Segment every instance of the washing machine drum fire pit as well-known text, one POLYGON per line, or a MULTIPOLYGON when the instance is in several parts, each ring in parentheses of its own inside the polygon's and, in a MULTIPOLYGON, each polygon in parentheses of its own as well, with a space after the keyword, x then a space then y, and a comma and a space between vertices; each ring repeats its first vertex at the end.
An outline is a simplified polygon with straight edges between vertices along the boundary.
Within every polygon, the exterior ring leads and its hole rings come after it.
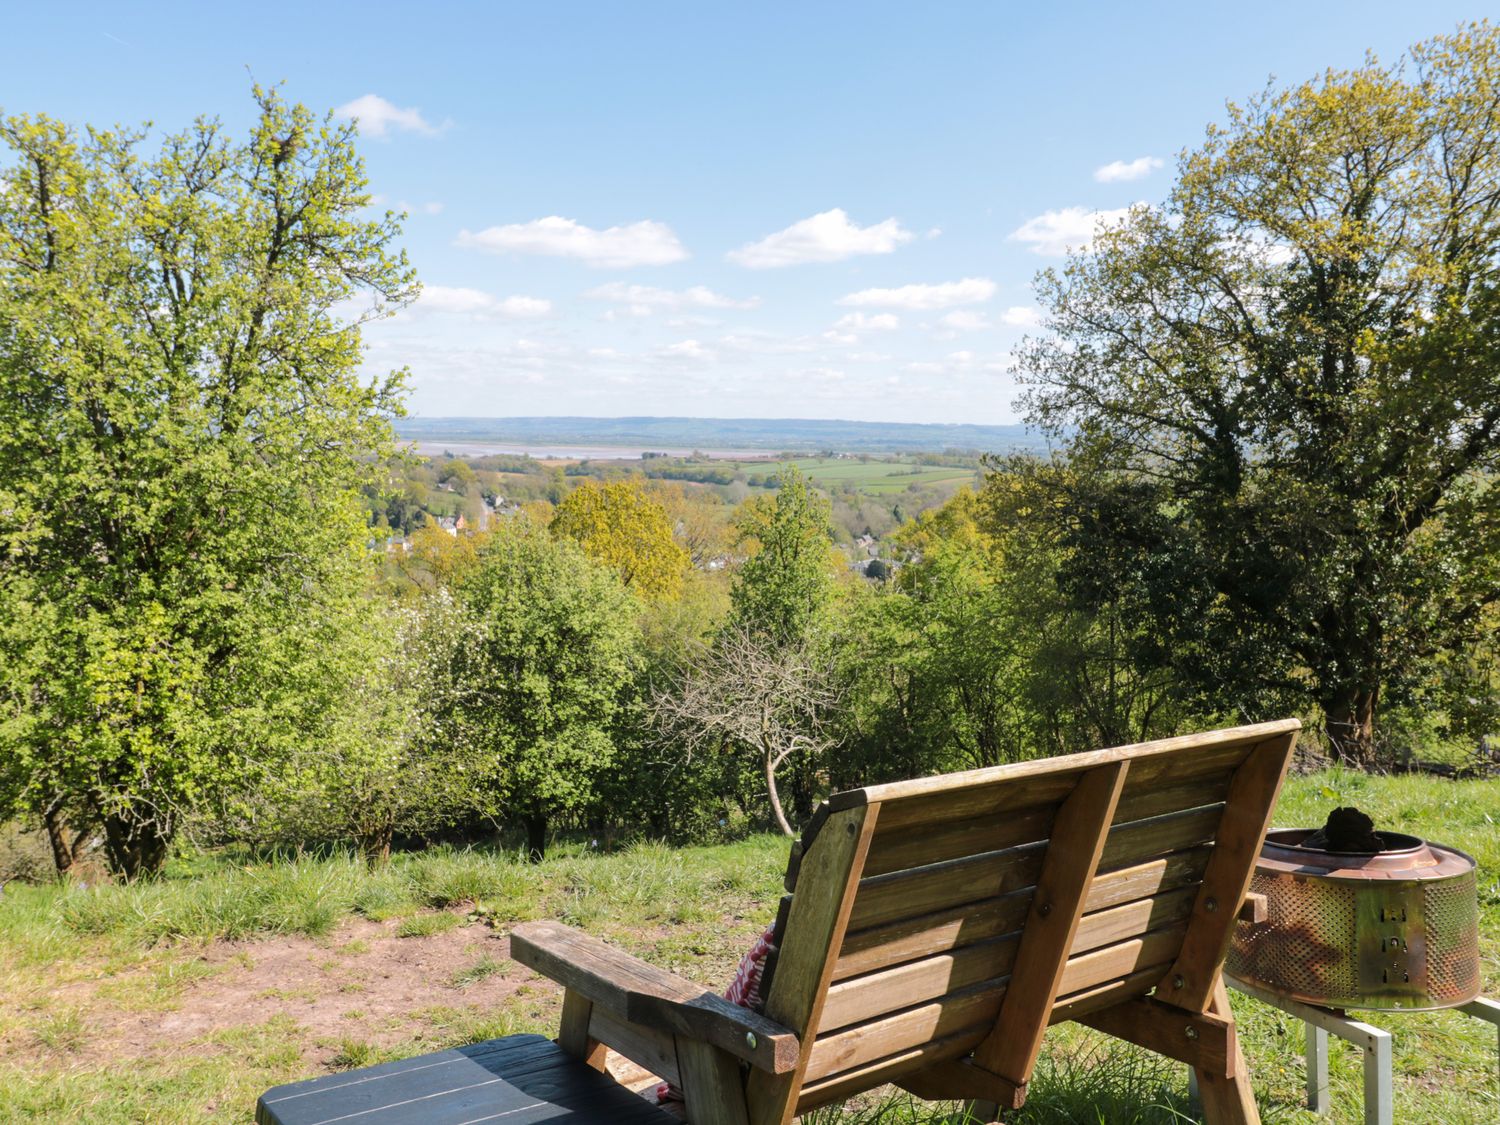
POLYGON ((1481 991, 1475 862, 1465 853, 1411 836, 1387 832, 1376 833, 1382 850, 1371 853, 1337 852, 1301 845, 1314 831, 1296 828, 1268 833, 1250 889, 1267 897, 1267 921, 1238 925, 1225 968, 1230 975, 1292 999, 1337 1009, 1428 1010, 1459 1006, 1475 999, 1481 991))

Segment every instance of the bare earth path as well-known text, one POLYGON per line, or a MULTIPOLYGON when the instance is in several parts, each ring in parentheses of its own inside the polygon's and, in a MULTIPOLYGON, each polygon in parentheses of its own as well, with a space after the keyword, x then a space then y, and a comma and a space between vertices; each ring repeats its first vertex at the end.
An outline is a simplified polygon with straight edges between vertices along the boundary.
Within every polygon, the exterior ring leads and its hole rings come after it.
MULTIPOLYGON (((349 919, 327 938, 275 937, 239 942, 212 942, 197 950, 176 950, 165 964, 99 971, 31 995, 29 1005, 43 998, 49 1007, 86 1013, 87 1055, 93 1064, 130 1060, 153 1061, 169 1056, 215 1049, 215 1042, 238 1028, 260 1027, 271 1021, 301 1040, 305 1059, 314 1069, 330 1066, 349 1039, 379 1050, 440 1035, 462 1021, 486 1021, 512 1008, 518 992, 533 993, 539 1016, 550 1006, 552 990, 509 958, 509 938, 482 925, 466 925, 430 936, 396 937, 396 924, 349 919), (163 980, 175 978, 170 997, 161 997, 163 980)), ((55 1060, 55 1050, 39 1040, 5 1042, 9 1062, 55 1060)))

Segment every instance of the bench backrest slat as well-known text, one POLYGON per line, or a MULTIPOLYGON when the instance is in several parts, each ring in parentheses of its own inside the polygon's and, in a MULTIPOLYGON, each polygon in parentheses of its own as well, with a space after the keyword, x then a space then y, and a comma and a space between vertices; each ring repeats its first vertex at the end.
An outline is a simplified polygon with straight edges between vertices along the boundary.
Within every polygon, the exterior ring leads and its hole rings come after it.
MULTIPOLYGON (((762 1090, 751 1120, 771 1123, 977 1049, 996 1027, 1043 867, 1077 869, 1072 850, 1095 847, 1091 840, 1052 839, 1054 822, 1083 777, 1106 766, 1117 774, 1112 808, 1097 865, 1087 869, 1073 934, 1054 994, 1036 1007, 1032 980, 1024 1008, 1056 1023, 1149 992, 1185 955, 1185 938, 1200 921, 1204 878, 1230 886, 1237 857, 1210 865, 1222 834, 1241 839, 1270 808, 1229 811, 1232 805, 1275 800, 1263 777, 1278 754, 1283 773, 1298 725, 1288 721, 838 793, 820 810, 788 872, 789 889, 769 977, 767 1013, 803 1035, 803 1064, 793 1081, 762 1090)), ((1187 943, 1211 948, 1216 930, 1187 943)))

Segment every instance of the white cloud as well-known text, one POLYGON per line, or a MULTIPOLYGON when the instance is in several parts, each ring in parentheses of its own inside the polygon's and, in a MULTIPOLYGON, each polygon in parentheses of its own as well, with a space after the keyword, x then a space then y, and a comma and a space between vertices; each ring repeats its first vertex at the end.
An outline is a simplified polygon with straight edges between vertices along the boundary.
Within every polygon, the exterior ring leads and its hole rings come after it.
POLYGON ((958 350, 949 353, 940 360, 924 360, 907 363, 902 369, 911 374, 957 376, 965 376, 973 374, 990 375, 1003 373, 1007 369, 1009 361, 1006 357, 995 355, 983 356, 969 350, 958 350))
POLYGON ((1013 327, 1034 327, 1039 326, 1041 322, 1039 310, 1031 306, 1013 306, 1006 309, 1000 316, 1001 323, 1013 327))
POLYGON ((425 285, 416 307, 419 312, 462 315, 488 319, 525 319, 546 316, 552 311, 552 303, 546 299, 519 295, 500 298, 473 288, 425 285))
POLYGON ((658 355, 663 358, 673 360, 685 360, 705 362, 716 359, 716 353, 711 349, 706 347, 696 339, 687 339, 669 345, 659 350, 658 355))
POLYGON ((959 310, 947 314, 940 318, 940 323, 950 329, 961 331, 975 331, 990 327, 990 323, 983 313, 965 310, 959 310))
POLYGON ((371 138, 385 138, 393 131, 414 132, 427 136, 436 136, 449 127, 450 122, 434 125, 428 121, 417 107, 401 108, 374 93, 364 95, 334 109, 335 118, 357 120, 362 135, 371 138))
POLYGON ((689 256, 670 227, 662 223, 646 220, 599 230, 559 216, 550 216, 530 222, 490 227, 476 233, 462 229, 457 240, 458 245, 498 253, 534 254, 578 259, 593 267, 616 268, 667 264, 683 260, 689 256))
POLYGON ((794 354, 816 349, 816 341, 809 337, 785 337, 761 331, 747 331, 736 333, 729 333, 720 338, 719 345, 733 352, 759 356, 794 354))
POLYGON ((1087 251, 1100 228, 1119 224, 1128 216, 1130 209, 1092 210, 1082 207, 1070 207, 1044 213, 1029 220, 1009 236, 1012 240, 1028 243, 1033 252, 1041 255, 1056 256, 1065 254, 1070 250, 1082 252, 1087 251))
POLYGON ((419 211, 428 215, 438 215, 444 210, 444 203, 437 201, 431 201, 416 205, 402 199, 397 205, 397 210, 413 213, 419 211))
POLYGON ((861 337, 860 333, 871 331, 890 331, 899 328, 901 321, 892 313, 867 314, 860 311, 843 315, 828 331, 823 333, 823 338, 833 343, 847 346, 859 343, 861 337))
POLYGON ((914 237, 893 218, 862 228, 852 222, 840 207, 811 216, 726 255, 731 262, 753 269, 777 268, 796 264, 840 261, 857 255, 890 253, 914 237))
POLYGON ((633 316, 647 316, 658 310, 707 309, 751 309, 760 305, 760 297, 736 299, 713 291, 704 286, 693 286, 683 290, 671 290, 621 282, 610 282, 585 291, 583 296, 590 299, 613 302, 623 306, 633 316))
POLYGON ((849 294, 839 300, 838 304, 845 306, 883 307, 913 310, 935 310, 961 305, 981 303, 991 298, 996 290, 995 282, 986 278, 966 278, 959 281, 935 284, 913 284, 895 288, 872 288, 849 294))
POLYGON ((843 315, 834 325, 835 330, 851 331, 892 330, 899 328, 899 319, 893 314, 888 313, 870 314, 856 312, 843 315))
POLYGON ((1143 156, 1128 162, 1117 160, 1097 168, 1093 175, 1095 180, 1102 183, 1123 182, 1138 180, 1148 176, 1153 171, 1162 167, 1164 163, 1162 159, 1150 156, 1143 156))

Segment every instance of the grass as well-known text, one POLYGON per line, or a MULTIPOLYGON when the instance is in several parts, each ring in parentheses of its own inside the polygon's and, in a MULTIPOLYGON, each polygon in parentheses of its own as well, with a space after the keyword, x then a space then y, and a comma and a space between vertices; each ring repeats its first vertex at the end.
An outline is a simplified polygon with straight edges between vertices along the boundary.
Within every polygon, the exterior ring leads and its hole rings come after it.
POLYGON ((714 465, 750 475, 773 476, 787 464, 793 464, 817 486, 826 489, 848 489, 874 496, 893 496, 915 485, 925 487, 941 484, 974 482, 977 470, 959 467, 921 465, 909 460, 892 459, 863 461, 847 458, 798 458, 792 461, 715 461, 714 465))
POLYGON ((445 912, 412 915, 402 920, 396 931, 397 936, 403 938, 426 937, 446 932, 457 927, 463 921, 458 915, 445 912))
POLYGON ((451 979, 455 987, 466 987, 495 975, 503 974, 505 967, 502 963, 485 954, 472 965, 455 973, 451 979))
MULTIPOLYGON (((418 942, 477 917, 502 928, 519 919, 551 916, 579 926, 705 984, 723 981, 750 937, 776 907, 786 843, 769 835, 715 847, 673 849, 650 843, 605 856, 567 848, 534 866, 506 853, 441 849, 397 857, 386 870, 372 872, 351 855, 246 863, 209 855, 175 864, 170 876, 154 883, 84 889, 10 883, 0 899, 0 1120, 240 1121, 264 1088, 333 1068, 350 1068, 520 1031, 555 1034, 556 990, 524 984, 499 1006, 433 1005, 396 1028, 362 1014, 321 1042, 288 1015, 257 1022, 253 1011, 225 1016, 252 1021, 219 1027, 178 1050, 121 1062, 98 1062, 92 1003, 143 1014, 187 1008, 196 983, 225 968, 199 956, 211 943, 293 933, 326 944, 327 956, 381 966, 370 941, 338 937, 344 920, 364 916, 418 942)), ((1500 996, 1500 782, 1454 782, 1417 776, 1372 777, 1335 770, 1290 780, 1275 819, 1278 826, 1315 825, 1333 804, 1359 804, 1383 827, 1412 832, 1468 851, 1479 862, 1485 993, 1500 996)), ((1110 1041, 1074 1024, 1051 1032, 1025 1108, 1012 1119, 1025 1125, 1100 1122, 1155 1125, 1191 1120, 1184 1068, 1110 1041)), ((1464 1125, 1500 1119, 1493 1028, 1452 1012, 1373 1017, 1395 1033, 1396 1120, 1413 1125, 1464 1125)), ((1237 995, 1235 1006, 1267 1123, 1318 1122, 1302 1105, 1302 1025, 1277 1011, 1237 995)), ((898 1096, 818 1111, 810 1125, 937 1125, 952 1110, 898 1096)), ((1361 1075, 1359 1056, 1336 1042, 1331 1061, 1335 1120, 1357 1120, 1361 1075)), ((471 961, 439 983, 462 989, 505 973, 510 964, 475 945, 471 961)), ((257 956, 253 942, 228 961, 250 965, 257 956)), ((339 1011, 362 1013, 364 1000, 349 996, 339 1011)))

